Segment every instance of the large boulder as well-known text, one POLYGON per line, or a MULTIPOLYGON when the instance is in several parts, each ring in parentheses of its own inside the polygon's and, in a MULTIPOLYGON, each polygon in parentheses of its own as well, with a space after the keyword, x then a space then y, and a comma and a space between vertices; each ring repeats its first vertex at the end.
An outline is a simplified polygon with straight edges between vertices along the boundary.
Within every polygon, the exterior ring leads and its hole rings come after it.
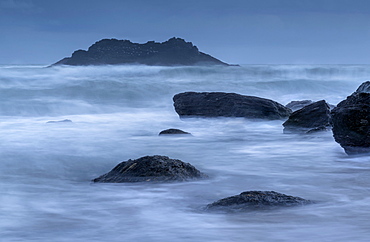
POLYGON ((331 113, 332 116, 333 134, 335 141, 340 144, 348 155, 370 153, 370 92, 369 94, 370 86, 370 82, 365 82, 350 96, 345 100, 339 103, 336 108, 333 109, 331 113))
POLYGON ((315 102, 304 107, 296 111, 291 114, 288 120, 283 123, 284 129, 284 133, 311 133, 315 131, 326 130, 331 127, 330 120, 331 119, 330 114, 330 108, 328 104, 327 104, 325 100, 320 100, 322 101, 315 102))
POLYGON ((183 92, 175 95, 173 98, 175 110, 180 117, 241 117, 253 119, 267 119, 271 120, 288 118, 291 113, 291 110, 276 102, 271 100, 258 97, 241 95, 234 93, 212 92, 183 92))
POLYGON ((190 42, 185 42, 185 40, 180 38, 172 38, 162 43, 151 41, 144 44, 134 43, 128 40, 106 39, 101 40, 89 47, 87 51, 83 50, 78 50, 73 53, 71 57, 64 58, 53 65, 100 65, 133 64, 156 65, 164 66, 185 65, 224 65, 229 65, 209 55, 199 51, 197 47, 190 42))
POLYGON ((185 163, 176 159, 171 159, 166 156, 153 155, 155 156, 147 156, 134 160, 130 160, 120 163, 109 172, 97 178, 93 179, 93 182, 112 183, 135 182, 160 182, 181 181, 185 181, 203 178, 208 176, 202 173, 189 163, 185 163))
POLYGON ((237 211, 261 209, 275 207, 287 207, 291 206, 304 205, 312 203, 312 201, 308 200, 298 197, 291 196, 283 194, 273 191, 247 191, 237 195, 233 196, 222 199, 215 202, 207 205, 206 210, 216 210, 237 211))

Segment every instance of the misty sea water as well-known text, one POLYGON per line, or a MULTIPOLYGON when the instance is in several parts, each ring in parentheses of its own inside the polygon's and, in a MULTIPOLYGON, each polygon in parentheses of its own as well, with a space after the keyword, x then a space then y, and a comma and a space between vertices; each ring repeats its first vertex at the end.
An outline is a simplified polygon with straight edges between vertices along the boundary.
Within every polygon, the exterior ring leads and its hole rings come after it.
POLYGON ((356 90, 361 83, 370 79, 370 65, 245 65, 238 67, 155 67, 135 65, 121 66, 49 67, 37 65, 20 66, 3 64, 0 68, 0 241, 368 241, 370 236, 370 156, 348 156, 334 140, 330 131, 308 135, 283 134, 283 120, 267 121, 238 118, 222 118, 181 120, 173 109, 172 97, 178 93, 188 91, 213 91, 232 92, 272 99, 285 105, 293 100, 324 100, 335 105, 356 90), (211 177, 200 181, 174 183, 93 184, 91 180, 107 172, 120 162, 147 155, 164 155, 190 163, 211 177), (222 213, 208 212, 203 209, 208 203, 249 190, 261 190, 274 191, 315 201, 312 205, 280 209, 239 213, 222 213), (190 132, 192 136, 158 137, 160 130, 177 128, 190 132), (49 123, 67 119, 73 121, 49 123))

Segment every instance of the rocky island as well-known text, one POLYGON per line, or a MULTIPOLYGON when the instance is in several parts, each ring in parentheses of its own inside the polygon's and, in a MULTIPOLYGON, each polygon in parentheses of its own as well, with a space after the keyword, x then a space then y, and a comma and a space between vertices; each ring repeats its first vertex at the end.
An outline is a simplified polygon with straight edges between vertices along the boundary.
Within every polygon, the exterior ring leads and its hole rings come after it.
POLYGON ((181 66, 204 65, 219 65, 228 66, 229 64, 223 62, 209 55, 199 51, 197 47, 190 42, 187 42, 183 39, 174 37, 162 43, 151 41, 144 44, 134 43, 128 40, 107 39, 103 39, 90 46, 87 51, 85 50, 78 50, 73 53, 71 57, 66 57, 52 65, 71 65, 75 66, 88 65, 106 65, 129 64, 140 64, 153 66, 157 65, 162 66, 181 66))

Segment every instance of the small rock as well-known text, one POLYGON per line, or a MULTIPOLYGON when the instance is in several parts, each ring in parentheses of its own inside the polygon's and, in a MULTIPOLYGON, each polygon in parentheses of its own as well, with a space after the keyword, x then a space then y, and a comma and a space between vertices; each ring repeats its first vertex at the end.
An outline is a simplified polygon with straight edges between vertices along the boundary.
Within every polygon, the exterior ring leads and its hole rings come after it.
POLYGON ((301 205, 305 205, 313 202, 299 197, 295 197, 279 193, 272 191, 246 191, 238 195, 225 198, 217 201, 213 203, 207 205, 206 210, 215 210, 238 211, 245 211, 259 209, 275 207, 287 207, 301 205))
POLYGON ((171 159, 166 156, 153 155, 155 156, 147 156, 134 160, 128 160, 119 164, 109 172, 93 180, 93 182, 113 183, 134 182, 160 182, 183 181, 187 181, 197 179, 206 178, 207 176, 188 163, 186 163, 176 159, 171 159))
POLYGON ((178 129, 167 129, 162 131, 158 134, 161 135, 191 135, 191 134, 182 130, 178 129))

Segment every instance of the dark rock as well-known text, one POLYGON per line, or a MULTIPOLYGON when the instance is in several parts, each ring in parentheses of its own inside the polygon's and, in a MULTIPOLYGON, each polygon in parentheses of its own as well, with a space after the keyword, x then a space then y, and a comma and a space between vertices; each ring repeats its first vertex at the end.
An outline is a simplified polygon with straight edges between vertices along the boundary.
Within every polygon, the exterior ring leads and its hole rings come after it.
POLYGON ((330 120, 331 119, 330 114, 330 108, 324 99, 320 101, 316 102, 306 106, 292 113, 287 121, 283 123, 284 129, 284 133, 311 133, 319 131, 327 130, 331 127, 330 120))
POLYGON ((176 111, 180 117, 241 117, 253 119, 267 119, 271 120, 287 118, 291 114, 291 110, 276 102, 271 100, 252 96, 246 96, 234 93, 212 92, 204 92, 200 93, 194 92, 185 92, 177 94, 173 97, 174 105, 176 111))
POLYGON ((202 173, 189 163, 185 163, 176 159, 171 159, 166 156, 154 155, 156 156, 148 156, 142 157, 136 160, 129 160, 119 164, 109 172, 93 180, 93 182, 113 183, 134 182, 159 182, 182 181, 186 181, 196 179, 206 178, 207 176, 202 173))
POLYGON ((72 123, 72 121, 68 119, 64 119, 66 120, 54 121, 49 121, 46 123, 72 123))
POLYGON ((358 88, 356 91, 356 93, 370 93, 370 81, 365 81, 367 82, 362 83, 358 88))
POLYGON ((159 135, 191 135, 191 134, 182 130, 178 129, 166 129, 168 130, 164 130, 159 133, 159 135))
POLYGON ((150 41, 144 44, 134 43, 128 40, 106 39, 101 40, 90 46, 88 50, 78 50, 73 53, 71 57, 64 58, 53 65, 99 65, 132 64, 157 65, 165 66, 182 65, 224 65, 229 65, 209 55, 199 51, 197 47, 190 42, 186 42, 180 38, 172 38, 167 41, 160 43, 150 41))
POLYGON ((216 210, 237 211, 244 210, 246 211, 251 210, 268 208, 275 207, 287 207, 291 206, 304 205, 312 203, 313 202, 299 197, 295 197, 279 193, 272 191, 246 191, 238 195, 225 198, 217 201, 213 203, 207 205, 206 209, 211 210, 216 210))
POLYGON ((353 155, 366 153, 370 153, 370 94, 368 91, 370 86, 370 82, 365 82, 350 96, 345 100, 339 103, 336 108, 333 109, 331 113, 332 116, 333 134, 335 141, 340 144, 348 155, 353 155))
POLYGON ((306 134, 313 134, 318 132, 329 131, 331 130, 331 125, 330 127, 328 126, 320 126, 313 129, 309 129, 311 130, 306 131, 306 134))
POLYGON ((286 107, 292 110, 293 112, 303 108, 304 107, 308 105, 313 103, 313 101, 311 100, 303 100, 299 101, 292 101, 285 106, 286 107))

